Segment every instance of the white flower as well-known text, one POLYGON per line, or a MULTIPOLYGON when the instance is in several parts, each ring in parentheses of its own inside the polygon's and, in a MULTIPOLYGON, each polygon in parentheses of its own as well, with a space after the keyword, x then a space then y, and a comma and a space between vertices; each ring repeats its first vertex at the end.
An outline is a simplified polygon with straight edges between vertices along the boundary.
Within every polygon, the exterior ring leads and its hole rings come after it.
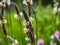
POLYGON ((4 19, 4 23, 7 23, 7 21, 8 20, 4 19))
POLYGON ((9 36, 8 36, 7 35, 7 39, 12 42, 15 40, 11 37, 9 36))
POLYGON ((10 45, 18 45, 18 43, 17 39, 14 40, 13 38, 7 35, 7 39, 13 43, 10 45))
POLYGON ((55 2, 54 4, 54 8, 55 7, 59 5, 59 2, 55 2))
POLYGON ((25 40, 27 41, 31 40, 27 37, 25 37, 25 40))
POLYGON ((24 18, 23 23, 24 27, 26 23, 25 19, 24 18))
POLYGON ((0 7, 2 4, 2 2, 0 2, 0 7))
POLYGON ((9 0, 2 0, 2 2, 6 3, 6 1, 9 6, 11 3, 11 1, 9 0))
POLYGON ((3 23, 7 23, 7 20, 6 19, 2 20, 4 21, 0 20, 0 25, 3 23))
POLYGON ((20 12, 20 16, 23 16, 23 14, 24 13, 20 12))
POLYGON ((23 4, 27 5, 27 2, 30 1, 30 5, 33 5, 33 0, 23 0, 23 4))
POLYGON ((19 45, 17 39, 15 39, 13 43, 10 45, 19 45))
POLYGON ((31 45, 31 43, 27 43, 27 45, 31 45))
POLYGON ((2 2, 6 2, 8 0, 2 0, 2 2))
POLYGON ((60 12, 60 8, 58 7, 59 3, 60 2, 56 2, 54 5, 53 12, 54 15, 58 14, 60 12))
POLYGON ((30 21, 27 21, 26 24, 27 27, 30 23, 30 21))
POLYGON ((58 8, 58 12, 60 12, 60 8, 58 8))
POLYGON ((17 13, 16 15, 15 13, 14 17, 19 20, 17 13))
POLYGON ((50 38, 53 40, 54 38, 54 36, 52 34, 50 38))
POLYGON ((11 3, 11 1, 9 0, 7 2, 9 6, 11 3))
POLYGON ((24 28, 24 33, 27 33, 28 31, 28 29, 26 28, 24 28))
POLYGON ((23 4, 27 5, 27 4, 26 0, 23 0, 23 4))
POLYGON ((2 39, 0 37, 0 43, 2 43, 2 39))
POLYGON ((53 12, 53 14, 57 14, 58 12, 58 8, 56 7, 58 6, 54 7, 53 12))
POLYGON ((0 26, 3 22, 2 19, 1 21, 0 19, 0 26))
POLYGON ((36 34, 34 34, 34 38, 36 39, 36 34))
POLYGON ((33 0, 30 0, 30 5, 33 5, 33 0))
POLYGON ((31 17, 29 17, 29 20, 31 21, 35 20, 31 17))
POLYGON ((33 6, 33 0, 29 0, 27 2, 29 1, 31 6, 32 4, 33 6))

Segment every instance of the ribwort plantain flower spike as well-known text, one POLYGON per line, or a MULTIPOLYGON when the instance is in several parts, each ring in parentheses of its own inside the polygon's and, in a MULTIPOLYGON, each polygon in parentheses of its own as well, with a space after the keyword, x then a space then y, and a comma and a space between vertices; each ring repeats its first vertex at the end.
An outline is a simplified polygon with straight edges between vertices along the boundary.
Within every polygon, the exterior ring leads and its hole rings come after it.
POLYGON ((28 5, 27 2, 30 2, 30 5, 33 5, 33 0, 23 0, 23 4, 25 4, 27 6, 28 5))
POLYGON ((54 1, 54 3, 53 14, 55 15, 59 14, 60 10, 60 6, 59 8, 60 3, 56 1, 54 1))
POLYGON ((33 28, 31 23, 29 19, 29 18, 24 10, 21 11, 23 12, 26 23, 25 25, 28 31, 29 32, 26 32, 27 35, 31 42, 35 41, 34 40, 33 28))
POLYGON ((55 3, 54 6, 53 10, 53 14, 56 15, 58 14, 58 3, 55 3))
MULTIPOLYGON (((16 11, 18 16, 20 16, 19 11, 16 4, 15 3, 10 1, 11 0, 2 0, 1 4, 0 2, 1 11, 0 16, 0 22, 1 20, 0 24, 3 26, 1 26, 4 34, 4 37, 5 35, 7 39, 13 43, 10 45, 19 45, 17 39, 14 40, 12 37, 8 36, 7 35, 6 29, 4 24, 8 22, 4 19, 3 20, 3 16, 4 10, 9 11, 10 4, 11 5, 13 5, 16 11)), ((16 15, 15 16, 16 18, 16 15)), ((7 43, 7 45, 8 45, 8 44, 7 43)))

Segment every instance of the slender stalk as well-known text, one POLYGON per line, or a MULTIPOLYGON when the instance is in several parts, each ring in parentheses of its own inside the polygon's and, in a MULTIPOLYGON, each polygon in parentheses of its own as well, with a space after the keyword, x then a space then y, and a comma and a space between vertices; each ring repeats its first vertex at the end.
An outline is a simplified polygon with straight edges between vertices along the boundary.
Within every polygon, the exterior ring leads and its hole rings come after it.
MULTIPOLYGON (((5 36, 6 35, 7 35, 6 29, 5 28, 4 23, 2 23, 2 28, 5 36)), ((3 19, 2 15, 3 16, 4 7, 2 5, 1 17, 0 17, 2 21, 4 22, 3 19)))
POLYGON ((21 36, 21 37, 22 41, 21 39, 22 44, 23 45, 23 41, 22 40, 23 40, 22 35, 22 25, 21 20, 19 12, 17 5, 15 5, 15 9, 18 16, 18 18, 20 18, 19 20, 20 24, 21 36))
POLYGON ((2 24, 1 22, 2 27, 1 25, 4 35, 4 38, 7 45, 8 45, 8 41, 6 41, 7 39, 7 34, 6 29, 4 24, 3 15, 4 9, 3 4, 5 3, 2 3, 2 5, 1 9, 2 7, 1 11, 1 15, 0 20, 2 20, 2 24))
MULTIPOLYGON (((60 21, 60 14, 59 16, 59 23, 60 21)), ((59 24, 59 31, 60 29, 60 22, 59 24)))
MULTIPOLYGON (((30 15, 31 17, 31 11, 30 0, 27 0, 27 4, 28 10, 28 16, 25 14, 23 15, 25 16, 26 15, 25 19, 27 19, 28 18, 28 20, 26 20, 27 25, 26 26, 26 27, 28 30, 27 34, 31 41, 31 45, 33 45, 34 40, 34 36, 32 24, 31 23, 28 17, 29 17, 30 15), (28 25, 28 23, 29 23, 29 24, 28 25)), ((24 13, 24 11, 22 12, 24 13)))
POLYGON ((11 34, 12 38, 13 36, 13 32, 12 23, 11 16, 9 11, 8 9, 8 13, 10 22, 11 34))
POLYGON ((58 27, 60 31, 60 14, 59 16, 60 13, 58 14, 59 18, 58 16, 59 20, 59 27, 58 27))
POLYGON ((36 15, 34 15, 36 24, 36 38, 35 42, 36 44, 34 45, 37 45, 37 41, 38 33, 37 35, 38 29, 37 30, 38 26, 37 19, 36 15))
POLYGON ((37 39, 38 35, 37 37, 38 33, 37 35, 38 29, 37 30, 38 26, 37 19, 36 12, 32 9, 34 8, 30 7, 33 11, 34 19, 35 17, 36 29, 36 36, 35 45, 37 45, 37 41, 38 37, 37 39))
POLYGON ((31 14, 30 4, 30 0, 29 1, 27 0, 28 7, 27 5, 28 9, 28 16, 32 15, 31 14))

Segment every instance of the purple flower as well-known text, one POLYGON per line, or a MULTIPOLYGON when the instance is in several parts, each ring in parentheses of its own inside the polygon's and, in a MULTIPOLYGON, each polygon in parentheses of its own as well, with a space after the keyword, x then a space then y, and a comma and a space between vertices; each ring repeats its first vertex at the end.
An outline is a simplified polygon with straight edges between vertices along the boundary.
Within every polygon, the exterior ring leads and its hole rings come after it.
POLYGON ((52 41, 51 40, 50 45, 56 45, 56 43, 52 41))
POLYGON ((54 34, 54 37, 57 39, 59 39, 60 33, 57 29, 54 34))
POLYGON ((37 42, 37 45, 44 45, 44 40, 43 39, 39 39, 37 42))

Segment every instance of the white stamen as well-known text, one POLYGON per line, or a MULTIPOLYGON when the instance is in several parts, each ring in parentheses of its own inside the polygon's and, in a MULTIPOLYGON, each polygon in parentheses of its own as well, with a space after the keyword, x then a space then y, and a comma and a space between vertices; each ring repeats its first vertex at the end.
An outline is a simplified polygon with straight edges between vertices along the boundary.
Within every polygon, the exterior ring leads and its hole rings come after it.
POLYGON ((3 23, 7 23, 7 20, 6 19, 2 20, 4 21, 0 20, 0 25, 3 23))
POLYGON ((7 39, 12 42, 15 40, 11 37, 9 36, 8 36, 7 35, 7 39))
POLYGON ((31 17, 29 17, 29 20, 31 21, 35 20, 31 17))
POLYGON ((24 13, 20 12, 20 15, 23 16, 23 14, 24 13))
POLYGON ((54 36, 52 34, 50 38, 53 40, 54 38, 54 36))
POLYGON ((54 15, 58 14, 59 11, 58 8, 59 3, 57 1, 54 5, 53 12, 54 15))
POLYGON ((24 27, 26 23, 25 19, 24 18, 23 23, 24 27))
POLYGON ((60 8, 58 8, 58 12, 60 12, 60 8))
POLYGON ((2 19, 1 21, 0 19, 0 26, 3 22, 2 19))
POLYGON ((54 9, 53 14, 54 14, 58 13, 58 9, 59 8, 55 7, 54 7, 53 11, 54 9))
POLYGON ((7 21, 8 20, 4 19, 4 23, 7 23, 7 21))
POLYGON ((0 7, 2 4, 2 2, 0 2, 0 7))
POLYGON ((23 4, 27 5, 27 4, 26 0, 23 0, 23 4))
POLYGON ((11 1, 9 0, 2 0, 2 2, 7 3, 9 6, 11 3, 11 1))
POLYGON ((0 37, 0 43, 2 43, 2 39, 0 37))
POLYGON ((15 13, 14 17, 19 20, 17 13, 16 15, 15 13))
POLYGON ((30 2, 30 5, 33 5, 33 0, 27 0, 27 2, 30 2))
MULTIPOLYGON (((23 0, 23 4, 27 5, 27 3, 29 0, 23 0)), ((30 6, 31 5, 33 5, 33 0, 30 0, 30 6)))
POLYGON ((17 39, 15 39, 13 43, 10 45, 19 45, 17 39))
POLYGON ((11 3, 11 1, 9 0, 7 2, 9 6, 11 3))
POLYGON ((28 31, 28 29, 26 28, 24 28, 24 33, 27 33, 28 31))
POLYGON ((36 39, 36 34, 34 34, 34 38, 36 39))
POLYGON ((24 38, 26 39, 24 40, 29 41, 29 38, 27 37, 24 38))

